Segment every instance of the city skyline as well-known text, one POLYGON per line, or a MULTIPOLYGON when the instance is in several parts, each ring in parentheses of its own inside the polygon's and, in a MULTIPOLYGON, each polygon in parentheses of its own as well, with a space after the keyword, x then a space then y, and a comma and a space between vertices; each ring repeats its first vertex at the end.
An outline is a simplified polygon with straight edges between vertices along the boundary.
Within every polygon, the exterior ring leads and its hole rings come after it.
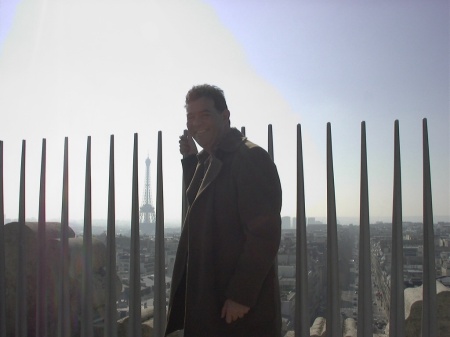
POLYGON ((181 220, 181 169, 177 138, 185 127, 184 95, 192 85, 208 82, 223 88, 231 113, 231 124, 239 128, 245 125, 248 138, 267 149, 267 125, 272 124, 274 135, 274 159, 279 170, 283 191, 282 215, 295 216, 296 127, 299 122, 302 127, 305 173, 306 215, 318 218, 326 214, 326 123, 330 121, 332 129, 337 218, 359 217, 360 123, 365 120, 367 131, 370 220, 390 219, 392 207, 394 120, 399 119, 401 147, 404 219, 422 216, 422 117, 428 120, 434 217, 436 222, 450 220, 449 87, 449 4, 445 0, 426 4, 420 1, 394 3, 370 1, 364 3, 327 1, 317 4, 290 1, 270 2, 253 1, 224 3, 216 0, 173 3, 117 1, 108 6, 104 2, 52 3, 45 1, 10 1, 0 4, 0 139, 4 146, 5 218, 18 218, 19 173, 22 139, 27 141, 27 185, 26 218, 38 218, 39 177, 42 137, 47 139, 47 219, 59 219, 61 211, 63 145, 66 135, 69 141, 69 218, 83 219, 85 155, 87 136, 92 136, 93 170, 93 219, 106 218, 109 150, 110 135, 114 133, 116 174, 116 218, 125 221, 131 217, 131 182, 133 134, 139 133, 139 195, 141 199, 145 176, 145 159, 150 155, 153 198, 156 202, 156 167, 157 131, 162 131, 165 218, 167 223, 181 220))

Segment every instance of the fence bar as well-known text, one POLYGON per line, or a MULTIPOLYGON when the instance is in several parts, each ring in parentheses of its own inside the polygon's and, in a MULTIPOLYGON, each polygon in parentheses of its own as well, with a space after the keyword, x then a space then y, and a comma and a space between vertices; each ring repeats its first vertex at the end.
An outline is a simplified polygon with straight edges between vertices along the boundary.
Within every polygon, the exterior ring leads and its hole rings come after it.
POLYGON ((296 219, 296 231, 297 235, 296 254, 296 288, 295 311, 295 336, 302 337, 310 337, 308 295, 308 274, 307 259, 308 255, 307 246, 306 223, 305 201, 303 159, 302 144, 301 125, 297 123, 297 202, 296 206, 297 210, 296 219))
POLYGON ((27 333, 27 321, 26 298, 27 293, 25 283, 25 272, 24 268, 25 262, 24 232, 25 228, 25 164, 26 150, 26 141, 23 139, 22 144, 21 171, 20 172, 20 186, 19 207, 18 226, 19 224, 18 233, 18 239, 17 243, 18 251, 17 285, 16 292, 16 310, 15 335, 18 337, 25 337, 27 333))
POLYGON ((326 323, 326 333, 328 337, 335 336, 341 336, 342 332, 340 310, 340 294, 339 279, 338 256, 337 222, 336 215, 335 189, 334 182, 333 160, 332 151, 331 124, 327 122, 327 300, 326 323))
POLYGON ((273 135, 272 126, 270 123, 268 126, 268 152, 272 160, 273 161, 274 161, 274 157, 273 142, 273 135))
POLYGON ((163 186, 162 155, 162 134, 160 130, 158 133, 158 146, 157 169, 157 186, 156 209, 155 245, 155 272, 154 283, 155 287, 154 310, 154 337, 164 337, 166 318, 166 297, 165 274, 165 261, 164 238, 164 209, 163 186))
POLYGON ((62 205, 61 220, 60 249, 61 247, 60 266, 59 295, 58 320, 58 337, 71 337, 70 324, 70 311, 69 276, 69 272, 68 268, 69 264, 68 230, 68 217, 69 219, 68 210, 69 201, 68 194, 68 138, 65 136, 64 151, 63 178, 62 205))
POLYGON ((437 328, 437 310, 436 287, 435 251, 434 240, 433 216, 432 205, 431 180, 429 151, 428 136, 427 120, 423 118, 423 231, 424 245, 423 268, 423 296, 422 319, 422 337, 433 337, 438 335, 437 328))
POLYGON ((93 337, 93 303, 92 298, 93 294, 92 287, 93 278, 92 273, 92 202, 91 179, 91 137, 89 136, 87 140, 86 165, 85 188, 84 224, 83 237, 83 258, 84 262, 83 267, 82 307, 81 328, 81 336, 86 337, 93 337))
MULTIPOLYGON (((26 248, 24 236, 27 230, 25 213, 26 141, 22 141, 18 224, 17 231, 18 241, 14 251, 18 254, 15 307, 13 311, 15 336, 22 337, 27 336, 32 319, 36 319, 36 336, 46 337, 48 333, 46 274, 46 216, 46 140, 42 139, 42 146, 37 243, 38 258, 36 283, 37 291, 35 317, 27 317, 26 248)), ((422 337, 437 337, 437 312, 435 255, 430 165, 427 120, 423 118, 423 232, 424 240, 422 337)), ((405 315, 403 263, 402 205, 399 123, 396 119, 394 127, 394 166, 392 232, 392 252, 389 336, 405 336, 405 315)), ((372 335, 373 312, 372 301, 368 183, 366 134, 366 124, 361 122, 361 160, 359 266, 358 323, 358 337, 372 335)), ((327 122, 327 310, 326 314, 327 336, 342 336, 340 307, 337 223, 332 147, 331 124, 327 122)), ((296 276, 295 335, 301 337, 309 336, 308 278, 304 177, 301 126, 297 124, 297 220, 296 276)), ((64 143, 64 154, 59 269, 57 304, 59 337, 71 337, 69 278, 69 228, 68 137, 64 143)), ((141 337, 140 254, 138 166, 138 133, 134 138, 131 218, 130 291, 129 314, 129 336, 141 337)), ((155 273, 154 336, 161 337, 164 333, 166 316, 165 277, 163 172, 162 167, 162 135, 161 130, 158 134, 157 192, 155 240, 155 273)), ((116 282, 115 205, 114 136, 111 136, 110 152, 107 232, 107 272, 104 336, 117 337, 116 282)), ((92 219, 91 168, 91 137, 88 136, 86 158, 85 200, 83 254, 83 276, 81 336, 93 337, 92 278, 92 219)), ((6 337, 6 272, 3 151, 3 142, 0 140, 0 337, 6 337)), ((268 125, 268 154, 274 160, 273 136, 272 125, 268 125)), ((245 126, 241 130, 245 136, 245 126)))
POLYGON ((389 337, 404 336, 404 325, 405 317, 403 267, 403 252, 402 219, 402 204, 401 181, 400 143, 399 140, 399 123, 397 119, 395 122, 394 147, 394 177, 393 200, 392 235, 392 251, 391 274, 390 318, 389 323, 389 337))
POLYGON ((369 217, 368 179, 367 164, 366 129, 365 122, 361 122, 361 154, 360 211, 360 224, 359 247, 359 278, 358 307, 358 322, 357 337, 372 336, 373 322, 372 295, 371 268, 370 226, 369 217))
POLYGON ((107 277, 106 282, 105 316, 104 329, 104 337, 117 337, 117 321, 116 288, 116 259, 115 236, 115 180, 114 157, 114 135, 110 135, 110 151, 109 174, 108 206, 107 225, 107 240, 106 244, 107 256, 106 273, 107 277))
POLYGON ((46 262, 46 197, 46 139, 42 139, 42 146, 41 170, 40 183, 39 207, 38 224, 38 238, 37 242, 38 252, 37 279, 36 320, 36 337, 47 337, 47 285, 45 281, 47 265, 46 262))
POLYGON ((3 143, 4 142, 0 141, 0 275, 2 275, 0 278, 0 337, 6 337, 6 284, 4 275, 6 275, 5 253, 5 249, 4 218, 5 220, 4 211, 4 201, 3 162, 3 143))
POLYGON ((130 261, 130 286, 129 290, 130 294, 129 303, 129 336, 137 337, 141 337, 141 307, 140 284, 140 253, 139 220, 139 207, 138 174, 138 134, 134 133, 134 140, 133 165, 132 192, 132 203, 131 226, 131 238, 130 261))
MULTIPOLYGON (((187 200, 185 190, 186 192, 186 185, 184 180, 184 176, 182 173, 182 209, 181 222, 181 226, 183 226, 187 211, 187 200)), ((184 136, 188 137, 188 131, 186 130, 184 130, 184 136)), ((183 158, 187 157, 185 156, 187 155, 183 155, 183 158)))

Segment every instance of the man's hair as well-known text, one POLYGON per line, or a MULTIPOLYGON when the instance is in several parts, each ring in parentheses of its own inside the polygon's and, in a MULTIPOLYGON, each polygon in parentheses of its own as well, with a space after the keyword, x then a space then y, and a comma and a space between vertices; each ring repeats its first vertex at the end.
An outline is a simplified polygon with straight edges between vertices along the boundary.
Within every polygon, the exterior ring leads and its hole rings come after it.
POLYGON ((224 110, 228 109, 226 101, 224 95, 223 90, 216 86, 207 84, 203 84, 201 85, 197 85, 192 87, 187 93, 185 102, 186 106, 191 102, 203 97, 209 98, 213 100, 215 108, 220 112, 224 111, 224 110))

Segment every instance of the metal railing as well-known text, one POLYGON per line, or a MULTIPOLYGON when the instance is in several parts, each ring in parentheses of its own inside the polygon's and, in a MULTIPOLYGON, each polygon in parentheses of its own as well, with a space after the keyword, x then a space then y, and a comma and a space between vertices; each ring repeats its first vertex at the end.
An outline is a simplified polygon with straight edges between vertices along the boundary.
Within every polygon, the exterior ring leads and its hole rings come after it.
MULTIPOLYGON (((427 121, 423 119, 423 236, 424 240, 422 337, 433 337, 437 335, 436 297, 433 218, 427 121)), ((372 335, 372 325, 373 321, 368 188, 368 178, 365 122, 361 122, 360 231, 359 254, 358 337, 372 335)), ((392 258, 389 336, 404 336, 404 325, 405 317, 403 287, 402 209, 399 123, 395 120, 394 145, 394 168, 392 234, 392 258)), ((327 309, 326 314, 327 336, 342 336, 342 322, 340 307, 337 224, 333 164, 331 126, 328 122, 327 127, 327 309)), ((303 158, 301 126, 297 124, 297 200, 296 229, 297 233, 296 270, 295 335, 299 337, 310 336, 310 320, 308 306, 308 276, 303 158)), ((166 296, 164 246, 164 212, 162 154, 162 135, 159 131, 158 138, 155 249, 154 336, 163 337, 166 318, 166 296)), ((134 134, 133 155, 130 274, 129 285, 129 336, 141 337, 141 317, 138 177, 138 135, 134 134)), ((115 243, 115 197, 114 136, 110 137, 109 181, 107 227, 106 300, 104 320, 104 336, 117 336, 117 313, 115 289, 116 258, 115 243)), ((86 156, 85 203, 83 242, 83 256, 81 336, 93 337, 92 288, 92 269, 91 162, 91 138, 88 136, 86 156)), ((68 156, 68 138, 64 144, 64 157, 60 249, 60 261, 58 297, 58 337, 71 336, 69 314, 68 227, 68 156)), ((46 216, 45 212, 46 186, 46 139, 42 143, 42 149, 38 227, 38 252, 35 336, 43 337, 48 336, 47 325, 45 276, 46 264, 46 216)), ((15 325, 14 336, 23 337, 28 335, 27 298, 27 289, 24 266, 25 186, 26 142, 22 141, 22 147, 17 247, 18 260, 17 271, 15 325)), ((3 142, 0 141, 0 337, 6 337, 6 316, 5 255, 3 171, 3 142)), ((268 153, 274 159, 272 125, 268 127, 268 153)))

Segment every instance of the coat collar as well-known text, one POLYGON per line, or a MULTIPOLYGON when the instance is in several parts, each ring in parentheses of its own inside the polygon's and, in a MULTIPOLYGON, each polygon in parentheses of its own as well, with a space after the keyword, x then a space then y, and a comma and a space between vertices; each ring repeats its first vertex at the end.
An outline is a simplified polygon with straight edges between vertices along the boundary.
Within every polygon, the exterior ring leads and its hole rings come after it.
MULTIPOLYGON (((217 156, 220 157, 222 152, 233 152, 247 139, 240 131, 233 127, 227 132, 219 143, 216 149, 211 157, 213 158, 217 156)), ((211 155, 203 150, 197 155, 199 163, 205 163, 211 155)))
POLYGON ((218 145, 216 152, 224 151, 225 152, 232 152, 236 150, 246 139, 246 137, 239 131, 235 128, 231 128, 229 131, 220 142, 218 145))
MULTIPOLYGON (((216 151, 211 155, 203 150, 197 155, 198 163, 193 181, 197 181, 200 185, 196 194, 195 198, 197 198, 210 184, 216 178, 220 171, 222 166, 222 162, 221 157, 224 152, 233 152, 247 139, 235 128, 231 128, 218 145, 216 151), (204 173, 200 170, 206 170, 203 178, 200 183, 197 179, 204 173)), ((195 188, 191 182, 191 185, 188 189, 192 193, 195 188)))

